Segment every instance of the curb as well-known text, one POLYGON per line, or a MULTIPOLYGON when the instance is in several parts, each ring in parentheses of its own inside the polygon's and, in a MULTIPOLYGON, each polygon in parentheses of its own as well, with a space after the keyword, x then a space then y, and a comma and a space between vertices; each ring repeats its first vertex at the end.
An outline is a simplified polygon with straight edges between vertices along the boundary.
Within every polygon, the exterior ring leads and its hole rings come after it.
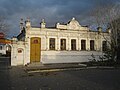
POLYGON ((34 71, 30 70, 32 71, 27 71, 27 73, 30 73, 28 74, 33 73, 37 73, 50 72, 54 72, 63 71, 76 70, 82 70, 87 68, 67 68, 65 69, 47 69, 39 70, 41 69, 37 70, 32 70, 34 71))
POLYGON ((51 68, 43 69, 29 70, 27 72, 27 69, 25 69, 26 72, 30 74, 31 73, 37 73, 50 72, 54 72, 63 71, 76 70, 81 70, 94 69, 115 69, 115 67, 102 67, 96 66, 98 67, 81 67, 75 68, 77 67, 73 68, 51 68))
POLYGON ((1 58, 11 58, 9 57, 0 57, 1 58))
POLYGON ((88 69, 114 69, 116 67, 104 67, 100 66, 96 66, 94 67, 85 67, 88 69))

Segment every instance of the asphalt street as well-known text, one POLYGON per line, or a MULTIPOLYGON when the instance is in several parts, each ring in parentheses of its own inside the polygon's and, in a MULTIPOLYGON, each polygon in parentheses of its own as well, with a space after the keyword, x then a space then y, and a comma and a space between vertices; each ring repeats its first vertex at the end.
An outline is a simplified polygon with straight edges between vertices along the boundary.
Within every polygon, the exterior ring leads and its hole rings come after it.
POLYGON ((12 90, 10 89, 11 85, 10 79, 9 68, 10 64, 9 61, 10 63, 10 58, 0 57, 0 90, 12 90))
POLYGON ((9 62, 8 64, 9 59, 7 58, 0 58, 0 90, 120 90, 120 70, 119 68, 115 69, 95 69, 91 69, 75 70, 61 71, 55 72, 51 72, 33 73, 29 73, 25 72, 22 66, 15 67, 9 68, 9 62))

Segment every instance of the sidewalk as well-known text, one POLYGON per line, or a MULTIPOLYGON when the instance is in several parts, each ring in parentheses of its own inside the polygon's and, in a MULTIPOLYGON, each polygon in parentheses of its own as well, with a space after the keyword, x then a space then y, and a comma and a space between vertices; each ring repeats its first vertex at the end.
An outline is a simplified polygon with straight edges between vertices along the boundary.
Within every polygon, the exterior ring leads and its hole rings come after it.
POLYGON ((70 70, 80 68, 84 68, 88 67, 84 64, 76 63, 68 63, 54 64, 42 64, 38 63, 40 64, 36 63, 35 63, 25 66, 24 70, 25 68, 25 71, 29 72, 27 73, 40 72, 45 72, 52 71, 50 72, 55 71, 68 70, 70 70))
POLYGON ((37 63, 33 63, 31 64, 26 66, 25 65, 23 69, 28 73, 32 73, 43 72, 52 72, 59 71, 72 70, 76 70, 91 69, 115 69, 115 67, 105 66, 93 66, 89 67, 85 64, 75 63, 63 63, 59 64, 61 63, 57 64, 45 64, 37 63))

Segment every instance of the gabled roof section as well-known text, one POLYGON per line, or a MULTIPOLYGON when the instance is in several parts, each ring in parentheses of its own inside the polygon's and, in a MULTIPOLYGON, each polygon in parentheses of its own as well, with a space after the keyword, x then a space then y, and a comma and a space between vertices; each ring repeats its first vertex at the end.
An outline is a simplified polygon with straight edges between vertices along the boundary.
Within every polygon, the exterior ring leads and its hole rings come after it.
POLYGON ((87 30, 88 32, 89 28, 88 27, 84 27, 80 25, 78 21, 73 17, 72 20, 70 20, 67 24, 63 24, 57 23, 56 28, 59 29, 65 29, 68 30, 66 29, 71 30, 87 30))

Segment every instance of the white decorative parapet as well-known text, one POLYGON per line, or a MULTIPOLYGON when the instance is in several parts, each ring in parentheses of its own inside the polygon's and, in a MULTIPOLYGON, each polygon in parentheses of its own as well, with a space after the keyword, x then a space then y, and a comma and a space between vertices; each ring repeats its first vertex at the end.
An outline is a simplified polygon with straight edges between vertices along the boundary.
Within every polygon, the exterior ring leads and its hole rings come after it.
POLYGON ((71 30, 89 30, 89 28, 87 27, 82 27, 79 23, 75 18, 72 18, 72 20, 66 24, 63 24, 57 23, 56 27, 57 29, 61 29, 66 30, 66 29, 71 30))

